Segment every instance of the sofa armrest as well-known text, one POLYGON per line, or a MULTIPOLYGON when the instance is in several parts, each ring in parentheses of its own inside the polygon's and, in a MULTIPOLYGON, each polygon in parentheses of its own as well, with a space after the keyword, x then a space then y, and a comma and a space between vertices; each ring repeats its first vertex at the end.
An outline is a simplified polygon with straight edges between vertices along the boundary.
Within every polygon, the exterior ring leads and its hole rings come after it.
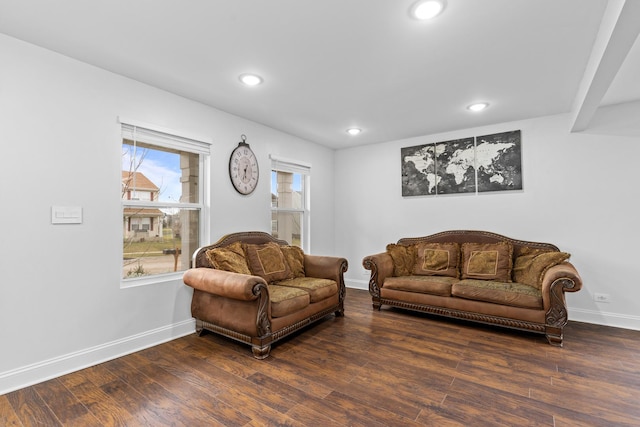
POLYGON ((582 279, 574 266, 568 262, 563 262, 548 269, 543 277, 542 290, 543 294, 551 288, 552 284, 561 279, 569 280, 572 283, 562 283, 562 290, 564 291, 575 292, 580 290, 582 286, 582 279))
POLYGON ((564 262, 548 269, 543 276, 542 289, 543 306, 546 312, 546 324, 561 328, 567 323, 568 319, 565 297, 564 292, 575 292, 581 289, 582 285, 582 279, 573 265, 568 262, 564 262))
POLYGON ((371 271, 371 275, 369 283, 369 291, 372 296, 376 298, 380 298, 380 289, 383 285, 385 278, 393 275, 394 267, 393 260, 389 254, 385 252, 376 254, 367 256, 363 260, 363 267, 366 269, 371 271))
POLYGON ((183 275, 183 282, 187 285, 195 289, 212 294, 227 297, 232 299, 249 301, 257 299, 259 293, 255 289, 256 285, 267 285, 266 281, 262 278, 258 276, 249 275, 230 272, 211 268, 200 267, 187 270, 183 275))
POLYGON ((348 267, 347 259, 338 257, 316 255, 304 254, 304 262, 305 276, 309 277, 330 279, 335 281, 340 285, 344 284, 343 273, 347 271, 348 267))

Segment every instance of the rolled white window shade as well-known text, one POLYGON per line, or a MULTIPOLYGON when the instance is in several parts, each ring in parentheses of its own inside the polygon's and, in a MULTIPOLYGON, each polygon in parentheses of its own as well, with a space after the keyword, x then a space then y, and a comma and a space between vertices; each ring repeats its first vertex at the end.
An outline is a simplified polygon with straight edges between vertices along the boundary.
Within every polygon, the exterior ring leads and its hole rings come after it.
POLYGON ((311 175, 311 165, 301 162, 294 160, 287 159, 272 155, 270 155, 271 161, 271 165, 272 169, 285 172, 296 173, 306 175, 311 175))
POLYGON ((201 139, 196 139, 150 125, 144 125, 131 121, 125 121, 119 118, 122 128, 122 138, 141 142, 145 142, 171 149, 193 152, 199 154, 209 155, 211 142, 201 139))

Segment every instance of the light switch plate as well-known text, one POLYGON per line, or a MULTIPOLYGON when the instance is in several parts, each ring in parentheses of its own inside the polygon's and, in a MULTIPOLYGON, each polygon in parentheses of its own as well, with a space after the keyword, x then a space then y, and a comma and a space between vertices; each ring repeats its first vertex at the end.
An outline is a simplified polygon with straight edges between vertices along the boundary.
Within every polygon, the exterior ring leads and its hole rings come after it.
POLYGON ((76 206, 51 206, 51 224, 82 224, 82 207, 76 206))

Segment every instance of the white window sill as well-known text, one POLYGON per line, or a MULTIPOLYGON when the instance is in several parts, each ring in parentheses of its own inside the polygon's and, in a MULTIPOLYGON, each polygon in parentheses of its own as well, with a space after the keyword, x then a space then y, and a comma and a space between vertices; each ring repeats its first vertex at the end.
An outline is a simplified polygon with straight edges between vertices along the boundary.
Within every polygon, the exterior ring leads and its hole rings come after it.
POLYGON ((172 282, 177 280, 182 281, 183 271, 179 272, 176 272, 164 274, 158 274, 150 276, 146 276, 128 279, 122 279, 120 285, 121 289, 134 287, 151 285, 168 282, 172 282))

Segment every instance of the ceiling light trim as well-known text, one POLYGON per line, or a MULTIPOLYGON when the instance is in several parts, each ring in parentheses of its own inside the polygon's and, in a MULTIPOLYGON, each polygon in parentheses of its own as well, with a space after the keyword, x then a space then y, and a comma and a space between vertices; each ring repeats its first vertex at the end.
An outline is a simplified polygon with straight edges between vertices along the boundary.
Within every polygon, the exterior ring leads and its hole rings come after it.
POLYGON ((413 18, 422 21, 430 20, 442 14, 446 6, 446 0, 421 0, 413 4, 410 10, 410 13, 413 18))
POLYGON ((250 87, 254 87, 259 85, 263 83, 264 79, 260 76, 256 74, 250 73, 243 73, 238 77, 240 82, 244 85, 250 87))
POLYGON ((491 105, 487 102, 477 102, 471 104, 467 106, 467 110, 474 112, 480 112, 485 110, 491 105))

